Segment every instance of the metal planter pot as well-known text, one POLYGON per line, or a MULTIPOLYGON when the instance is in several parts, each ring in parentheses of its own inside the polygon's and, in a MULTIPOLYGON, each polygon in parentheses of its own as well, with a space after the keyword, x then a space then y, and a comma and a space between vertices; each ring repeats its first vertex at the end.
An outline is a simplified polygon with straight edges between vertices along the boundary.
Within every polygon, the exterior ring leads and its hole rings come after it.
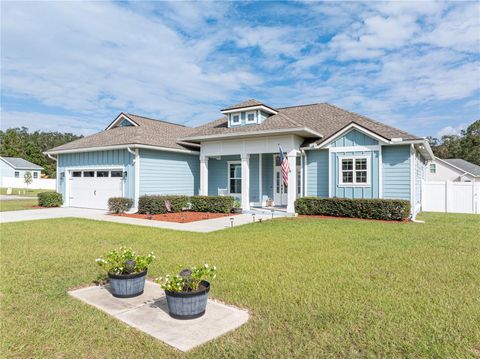
POLYGON ((210 284, 206 281, 202 281, 200 284, 200 289, 195 292, 173 292, 165 290, 169 312, 170 316, 176 319, 192 319, 204 316, 208 299, 208 293, 210 289, 210 284))
POLYGON ((147 271, 146 270, 139 273, 123 275, 119 275, 113 274, 108 273, 108 275, 112 296, 120 298, 129 298, 137 296, 143 294, 147 271))

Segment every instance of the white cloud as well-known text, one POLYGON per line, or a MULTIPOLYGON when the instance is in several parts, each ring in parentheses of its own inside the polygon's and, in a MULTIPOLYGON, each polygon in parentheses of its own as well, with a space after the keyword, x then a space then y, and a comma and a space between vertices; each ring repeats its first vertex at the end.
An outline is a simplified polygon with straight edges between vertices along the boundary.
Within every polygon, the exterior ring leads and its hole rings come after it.
POLYGON ((465 129, 468 125, 464 123, 454 127, 452 126, 447 126, 438 131, 435 136, 436 138, 440 139, 444 136, 454 135, 458 135, 462 132, 461 131, 465 129))

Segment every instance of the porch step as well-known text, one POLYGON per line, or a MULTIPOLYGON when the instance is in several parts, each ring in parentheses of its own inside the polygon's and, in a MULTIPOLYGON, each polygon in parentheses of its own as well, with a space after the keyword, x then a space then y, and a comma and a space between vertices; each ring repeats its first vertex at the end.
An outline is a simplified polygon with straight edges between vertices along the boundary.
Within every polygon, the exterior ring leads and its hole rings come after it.
MULTIPOLYGON (((254 214, 267 215, 271 216, 272 214, 272 210, 267 208, 251 208, 251 209, 247 211, 243 211, 243 214, 254 214)), ((289 217, 293 216, 293 214, 289 214, 285 211, 279 210, 275 210, 274 208, 273 212, 273 216, 274 218, 283 217, 289 217)))

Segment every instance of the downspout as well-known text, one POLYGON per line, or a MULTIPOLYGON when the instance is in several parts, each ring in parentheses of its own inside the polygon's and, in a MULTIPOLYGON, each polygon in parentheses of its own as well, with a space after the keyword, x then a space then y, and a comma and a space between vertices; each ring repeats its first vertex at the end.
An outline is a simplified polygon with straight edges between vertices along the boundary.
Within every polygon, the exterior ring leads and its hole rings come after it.
POLYGON ((139 149, 132 150, 132 148, 128 147, 127 146, 127 151, 133 155, 134 155, 134 161, 133 159, 135 173, 134 184, 134 208, 131 210, 135 212, 138 210, 138 205, 140 186, 140 162, 139 149))

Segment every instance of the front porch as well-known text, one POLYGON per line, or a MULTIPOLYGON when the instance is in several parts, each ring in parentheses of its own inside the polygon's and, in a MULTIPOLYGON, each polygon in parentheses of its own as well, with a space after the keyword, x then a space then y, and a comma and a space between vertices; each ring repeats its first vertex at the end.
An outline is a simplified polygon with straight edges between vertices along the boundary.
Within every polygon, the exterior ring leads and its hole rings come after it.
POLYGON ((231 195, 241 202, 241 206, 244 211, 256 208, 266 208, 276 211, 285 211, 290 214, 295 213, 294 205, 296 198, 304 195, 303 158, 298 151, 293 150, 286 154, 290 169, 288 173, 288 187, 284 183, 278 153, 253 153, 240 155, 206 156, 200 156, 200 195, 231 195))

